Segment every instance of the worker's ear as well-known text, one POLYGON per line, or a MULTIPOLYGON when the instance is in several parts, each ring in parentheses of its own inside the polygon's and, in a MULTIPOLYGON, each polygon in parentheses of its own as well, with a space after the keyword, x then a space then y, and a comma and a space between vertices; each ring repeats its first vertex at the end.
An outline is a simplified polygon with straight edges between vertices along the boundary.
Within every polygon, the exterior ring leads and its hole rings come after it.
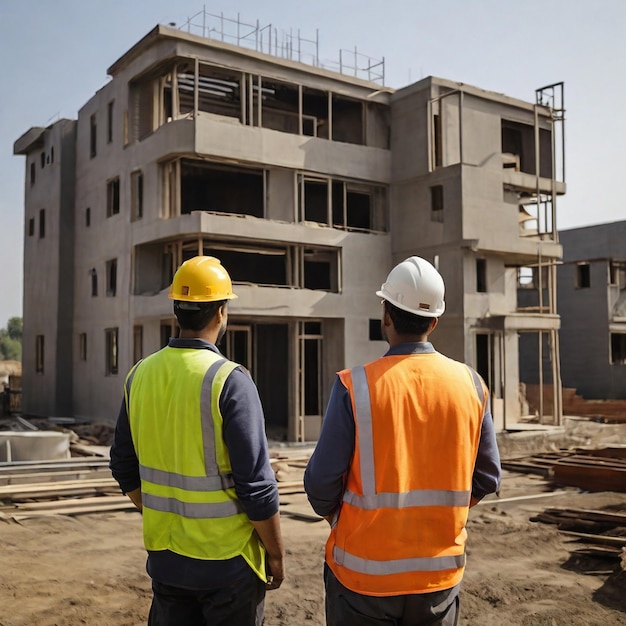
POLYGON ((440 318, 435 317, 431 323, 428 333, 428 334, 432 333, 437 326, 438 324, 438 319, 440 318))

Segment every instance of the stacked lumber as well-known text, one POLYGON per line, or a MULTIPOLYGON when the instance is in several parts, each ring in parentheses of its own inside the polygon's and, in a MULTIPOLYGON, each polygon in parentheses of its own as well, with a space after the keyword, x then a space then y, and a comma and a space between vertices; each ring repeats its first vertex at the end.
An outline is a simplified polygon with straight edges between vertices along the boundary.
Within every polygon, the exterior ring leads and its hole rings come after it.
POLYGON ((626 448, 606 448, 597 450, 578 449, 536 454, 522 458, 502 460, 502 468, 512 471, 538 473, 558 486, 572 486, 587 491, 611 491, 626 493, 626 448))
POLYGON ((112 478, 107 459, 97 459, 72 458, 59 461, 37 462, 19 462, 0 465, 0 518, 8 518, 18 521, 29 517, 47 515, 75 515, 89 513, 124 510, 133 510, 134 506, 127 497, 122 495, 116 481, 112 478))
MULTIPOLYGON (((0 464, 0 518, 17 520, 44 515, 74 515, 136 509, 131 501, 122 494, 108 467, 108 459, 93 457, 73 457, 65 460, 42 462, 20 462, 0 464)), ((296 456, 277 455, 270 459, 278 484, 278 490, 281 495, 304 493, 303 474, 309 455, 296 456)))
POLYGON ((278 454, 270 459, 271 464, 276 476, 279 494, 289 494, 304 493, 303 474, 310 455, 292 456, 278 454))
POLYGON ((532 518, 531 521, 555 524, 562 535, 572 540, 574 553, 587 555, 620 559, 626 545, 626 513, 619 511, 604 511, 569 508, 549 508, 532 518))
MULTIPOLYGON (((562 388, 562 406, 564 415, 586 417, 593 421, 604 423, 626 423, 626 400, 622 399, 609 400, 605 399, 586 399, 578 395, 574 388, 562 388)), ((531 414, 539 410, 540 389, 538 385, 525 384, 525 394, 531 414)), ((553 410, 553 389, 551 385, 543 386, 543 408, 545 414, 551 414, 553 410)))

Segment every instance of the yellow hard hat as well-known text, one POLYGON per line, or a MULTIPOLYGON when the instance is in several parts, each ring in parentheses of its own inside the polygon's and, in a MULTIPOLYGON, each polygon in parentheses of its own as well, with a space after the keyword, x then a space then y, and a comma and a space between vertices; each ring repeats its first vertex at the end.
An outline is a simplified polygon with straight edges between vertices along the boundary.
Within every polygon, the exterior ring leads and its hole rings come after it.
POLYGON ((218 258, 207 256, 196 256, 184 262, 175 273, 168 295, 170 299, 189 302, 207 302, 233 299, 239 297, 233 293, 231 278, 218 258))

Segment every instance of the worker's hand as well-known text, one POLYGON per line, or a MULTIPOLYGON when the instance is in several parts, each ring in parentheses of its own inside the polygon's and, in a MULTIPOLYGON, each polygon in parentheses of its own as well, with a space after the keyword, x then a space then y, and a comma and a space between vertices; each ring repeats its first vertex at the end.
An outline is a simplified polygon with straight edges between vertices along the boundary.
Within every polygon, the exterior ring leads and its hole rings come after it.
POLYGON ((266 590, 272 590, 280 587, 284 579, 284 560, 282 554, 278 557, 273 557, 266 553, 266 561, 267 577, 266 590))

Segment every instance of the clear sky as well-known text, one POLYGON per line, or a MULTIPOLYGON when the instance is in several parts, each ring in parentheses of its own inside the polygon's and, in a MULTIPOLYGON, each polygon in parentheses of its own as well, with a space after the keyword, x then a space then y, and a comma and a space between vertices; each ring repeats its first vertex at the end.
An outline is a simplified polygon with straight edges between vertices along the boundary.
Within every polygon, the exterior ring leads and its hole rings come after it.
POLYGON ((386 85, 397 88, 431 75, 473 85, 534 103, 536 88, 564 81, 567 195, 557 203, 557 225, 561 229, 626 219, 626 205, 621 181, 626 175, 626 0, 356 0, 318 0, 311 2, 288 0, 224 0, 220 3, 195 0, 0 0, 0 262, 2 282, 0 290, 0 328, 13 316, 22 316, 23 205, 25 157, 12 155, 14 141, 32 126, 47 126, 61 117, 76 118, 78 110, 109 80, 105 70, 157 24, 181 24, 204 8, 210 13, 277 28, 279 32, 299 31, 303 38, 319 40, 320 61, 338 62, 340 49, 351 50, 385 60, 386 85))

